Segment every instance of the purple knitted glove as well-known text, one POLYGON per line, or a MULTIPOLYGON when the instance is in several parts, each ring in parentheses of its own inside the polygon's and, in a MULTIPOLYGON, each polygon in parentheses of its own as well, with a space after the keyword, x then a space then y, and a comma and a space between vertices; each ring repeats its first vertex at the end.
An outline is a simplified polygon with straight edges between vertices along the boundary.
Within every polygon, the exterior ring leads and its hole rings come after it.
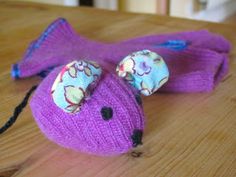
POLYGON ((162 56, 166 61, 170 71, 170 81, 161 89, 162 91, 181 92, 188 92, 209 91, 213 89, 215 85, 219 82, 228 70, 227 55, 230 49, 230 43, 222 37, 208 32, 208 31, 185 32, 172 34, 167 34, 147 36, 142 37, 112 44, 106 44, 89 40, 76 34, 69 24, 63 19, 58 19, 50 25, 38 39, 31 44, 22 60, 13 66, 12 75, 15 78, 22 78, 31 76, 37 74, 44 75, 49 70, 54 67, 71 62, 76 58, 94 60, 98 62, 102 66, 110 71, 114 71, 116 66, 124 57, 133 52, 140 50, 147 49, 155 52, 162 56))

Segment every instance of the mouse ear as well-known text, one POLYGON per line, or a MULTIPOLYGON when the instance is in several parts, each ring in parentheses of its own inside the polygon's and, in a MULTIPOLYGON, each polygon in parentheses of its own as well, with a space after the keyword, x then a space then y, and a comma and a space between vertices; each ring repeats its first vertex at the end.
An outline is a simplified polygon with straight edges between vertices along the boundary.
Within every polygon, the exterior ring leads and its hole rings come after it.
POLYGON ((162 57, 156 53, 148 50, 141 50, 143 51, 138 51, 131 54, 125 57, 118 65, 116 69, 117 75, 123 78, 127 81, 134 87, 142 93, 143 95, 148 96, 155 92, 157 90, 165 83, 166 83, 169 77, 169 72, 167 66, 164 61, 162 57))
POLYGON ((74 61, 70 63, 63 67, 58 75, 55 80, 51 89, 51 92, 54 103, 60 108, 66 112, 71 113, 75 113, 80 111, 80 108, 83 103, 84 100, 89 99, 89 96, 92 91, 95 87, 99 80, 102 71, 99 65, 96 63, 92 61, 85 61, 81 60, 79 61, 74 61))

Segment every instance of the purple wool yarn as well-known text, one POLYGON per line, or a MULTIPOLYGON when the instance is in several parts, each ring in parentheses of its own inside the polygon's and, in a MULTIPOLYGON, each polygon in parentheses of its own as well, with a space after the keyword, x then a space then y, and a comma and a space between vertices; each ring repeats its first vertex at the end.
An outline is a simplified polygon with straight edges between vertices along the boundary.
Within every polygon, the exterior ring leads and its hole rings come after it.
POLYGON ((111 44, 107 44, 89 40, 75 33, 75 32, 65 19, 59 18, 50 25, 42 34, 38 39, 32 42, 24 56, 23 59, 13 66, 12 75, 15 78, 23 78, 38 74, 45 75, 46 72, 54 67, 66 64, 72 61, 76 58, 96 61, 100 65, 112 72, 114 72, 117 65, 123 58, 133 52, 145 49, 147 49, 157 53, 163 57, 169 67, 170 73, 170 78, 167 84, 161 88, 161 91, 170 92, 202 92, 211 91, 219 82, 228 71, 228 54, 230 50, 230 44, 224 37, 209 32, 205 30, 197 31, 184 32, 169 34, 153 35, 141 37, 111 44))
POLYGON ((112 155, 116 155, 127 152, 132 148, 142 143, 142 134, 144 127, 144 117, 139 94, 120 78, 116 75, 110 73, 104 72, 98 84, 92 94, 89 100, 86 100, 82 106, 81 110, 77 113, 73 114, 67 113, 56 106, 52 99, 51 92, 51 88, 54 81, 61 69, 60 67, 53 70, 42 82, 37 89, 30 102, 30 106, 35 120, 43 133, 52 141, 64 147, 91 154, 107 156, 112 155), (104 116, 104 111, 106 111, 104 116))
POLYGON ((168 66, 170 74, 169 81, 160 90, 166 92, 202 92, 211 91, 220 81, 228 71, 228 54, 230 50, 230 43, 221 36, 209 32, 204 30, 200 31, 146 36, 110 44, 92 41, 76 34, 66 20, 60 18, 51 24, 38 39, 32 42, 22 60, 13 66, 12 75, 15 78, 24 78, 36 75, 47 76, 40 84, 30 102, 31 109, 35 120, 43 133, 51 140, 64 147, 87 153, 99 155, 116 155, 127 152, 132 148, 142 143, 142 136, 144 128, 144 116, 141 104, 141 99, 137 91, 115 74, 115 69, 120 61, 126 56, 134 52, 145 49, 150 50, 157 53, 163 57, 168 66), (53 102, 51 94, 51 88, 62 66, 76 59, 89 60, 95 61, 107 72, 103 72, 101 79, 91 95, 90 99, 85 101, 82 106, 80 112, 73 114, 66 113, 53 102))

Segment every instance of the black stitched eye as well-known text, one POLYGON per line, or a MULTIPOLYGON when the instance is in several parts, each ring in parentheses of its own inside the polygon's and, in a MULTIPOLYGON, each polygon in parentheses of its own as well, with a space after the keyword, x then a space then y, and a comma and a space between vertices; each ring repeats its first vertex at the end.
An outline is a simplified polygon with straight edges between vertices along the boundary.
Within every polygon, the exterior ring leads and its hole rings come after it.
POLYGON ((108 107, 103 107, 101 110, 101 114, 104 120, 106 120, 106 121, 111 119, 113 115, 113 111, 112 108, 108 107))
POLYGON ((140 106, 142 105, 142 101, 141 96, 137 94, 136 96, 135 94, 135 98, 137 102, 140 106))

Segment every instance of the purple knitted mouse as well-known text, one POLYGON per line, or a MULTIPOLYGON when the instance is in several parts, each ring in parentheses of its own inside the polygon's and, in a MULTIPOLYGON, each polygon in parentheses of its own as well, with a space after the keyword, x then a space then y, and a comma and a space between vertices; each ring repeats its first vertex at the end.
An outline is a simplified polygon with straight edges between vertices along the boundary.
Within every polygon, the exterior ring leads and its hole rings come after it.
POLYGON ((230 43, 222 37, 211 33, 207 31, 185 32, 180 33, 146 36, 112 44, 105 44, 89 40, 77 35, 65 19, 58 19, 50 25, 38 39, 32 42, 23 59, 13 66, 12 73, 13 78, 24 78, 38 74, 46 77, 38 87, 30 103, 33 115, 42 132, 51 140, 62 146, 84 152, 100 155, 114 155, 124 153, 142 143, 142 137, 144 126, 144 116, 141 104, 140 94, 150 95, 157 90, 175 92, 188 92, 211 91, 228 71, 227 55, 230 49, 230 43))
POLYGON ((98 155, 114 155, 124 153, 142 143, 141 141, 144 127, 144 116, 142 108, 140 94, 149 95, 153 93, 165 83, 168 79, 169 73, 164 61, 159 55, 147 50, 143 50, 128 55, 117 67, 117 74, 112 73, 101 67, 93 61, 76 60, 64 66, 54 69, 42 82, 36 91, 31 101, 30 105, 35 119, 43 133, 50 139, 60 145, 68 148, 98 155))

